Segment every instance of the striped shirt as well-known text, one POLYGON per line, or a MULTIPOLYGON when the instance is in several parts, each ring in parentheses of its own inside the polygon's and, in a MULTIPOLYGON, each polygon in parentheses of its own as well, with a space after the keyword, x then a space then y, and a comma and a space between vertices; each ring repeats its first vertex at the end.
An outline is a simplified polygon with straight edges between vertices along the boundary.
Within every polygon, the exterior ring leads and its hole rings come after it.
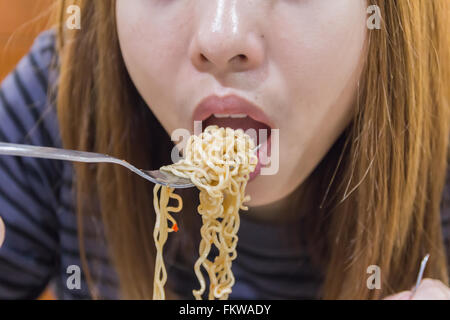
MULTIPOLYGON (((81 272, 81 288, 70 289, 66 283, 72 272, 67 269, 73 265, 81 267, 72 184, 74 177, 72 163, 52 160, 4 156, 0 156, 0 213, 6 225, 6 239, 0 250, 0 299, 35 299, 50 283, 59 299, 91 299, 85 277, 81 272)), ((313 265, 305 250, 299 249, 295 234, 297 226, 289 224, 271 225, 246 219, 243 215, 239 234, 238 255, 232 266, 236 281, 230 299, 315 299, 323 277, 313 265)), ((0 141, 44 146, 61 147, 54 96, 48 93, 50 89, 56 87, 58 82, 58 71, 53 62, 57 59, 55 47, 55 35, 53 31, 46 31, 37 38, 30 52, 20 62, 16 68, 2 83, 0 89, 0 141)), ((86 240, 87 258, 95 279, 98 279, 98 291, 102 299, 120 299, 117 275, 111 263, 106 243, 88 236, 86 240)), ((192 299, 192 289, 198 289, 198 283, 193 270, 176 261, 168 264, 168 275, 177 285, 175 292, 186 299, 192 299)), ((446 246, 450 249, 450 181, 447 182, 442 203, 442 221, 446 246)), ((91 220, 86 226, 88 234, 103 230, 101 221, 91 220)))

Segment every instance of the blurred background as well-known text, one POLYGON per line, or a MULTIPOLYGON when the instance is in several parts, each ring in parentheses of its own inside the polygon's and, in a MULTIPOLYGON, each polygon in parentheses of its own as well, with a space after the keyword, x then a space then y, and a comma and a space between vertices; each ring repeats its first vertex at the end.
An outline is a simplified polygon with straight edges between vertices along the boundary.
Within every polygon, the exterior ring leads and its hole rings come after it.
MULTIPOLYGON (((29 50, 36 36, 45 29, 49 28, 53 4, 56 0, 0 0, 0 82, 11 72, 19 61, 29 50)), ((55 299, 49 288, 38 299, 45 300, 55 299)))
POLYGON ((49 27, 51 12, 55 0, 0 0, 0 82, 11 71, 18 62, 27 52, 30 48, 35 37, 43 30, 49 27))

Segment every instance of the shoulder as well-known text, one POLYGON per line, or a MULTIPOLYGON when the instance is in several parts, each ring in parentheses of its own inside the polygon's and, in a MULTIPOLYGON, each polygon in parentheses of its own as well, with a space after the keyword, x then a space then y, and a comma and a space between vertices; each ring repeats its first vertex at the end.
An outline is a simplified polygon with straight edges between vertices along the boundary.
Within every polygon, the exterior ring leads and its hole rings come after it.
POLYGON ((55 108, 56 86, 58 73, 58 60, 56 52, 56 32, 51 29, 40 34, 35 40, 30 50, 20 61, 16 67, 3 81, 0 86, 0 124, 2 128, 2 141, 52 146, 58 144, 59 136, 57 128, 55 108))
POLYGON ((52 71, 55 71, 58 61, 56 51, 56 34, 55 30, 51 29, 41 33, 35 40, 30 50, 19 62, 16 67, 5 79, 2 84, 5 90, 15 86, 23 84, 28 89, 33 89, 30 91, 37 91, 35 95, 42 94, 47 95, 49 87, 49 80, 52 71), (19 76, 22 83, 18 83, 17 79, 17 75, 19 76), (35 89, 33 86, 40 87, 35 89))
POLYGON ((33 67, 38 67, 43 71, 47 72, 51 65, 55 62, 54 59, 57 58, 56 53, 56 31, 52 28, 41 33, 35 40, 30 50, 29 55, 35 59, 36 65, 33 67))

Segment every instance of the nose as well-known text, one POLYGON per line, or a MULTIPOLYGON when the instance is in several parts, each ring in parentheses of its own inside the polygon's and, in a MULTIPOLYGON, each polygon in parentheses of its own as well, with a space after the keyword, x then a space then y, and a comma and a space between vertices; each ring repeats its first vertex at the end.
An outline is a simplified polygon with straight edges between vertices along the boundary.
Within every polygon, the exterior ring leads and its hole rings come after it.
POLYGON ((200 15, 199 22, 194 34, 190 49, 190 57, 193 65, 200 71, 218 74, 230 72, 240 72, 255 69, 264 62, 264 54, 263 36, 257 28, 257 19, 254 6, 252 8, 247 5, 248 1, 236 0, 208 0, 208 7, 199 8, 200 15))

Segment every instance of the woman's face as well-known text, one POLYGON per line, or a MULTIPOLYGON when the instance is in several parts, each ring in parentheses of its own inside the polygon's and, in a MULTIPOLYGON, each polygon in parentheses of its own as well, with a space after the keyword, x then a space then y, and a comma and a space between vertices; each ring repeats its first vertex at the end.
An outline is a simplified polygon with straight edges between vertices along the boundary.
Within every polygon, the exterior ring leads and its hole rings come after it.
MULTIPOLYGON (((272 129, 279 129, 279 148, 271 150, 272 156, 278 156, 279 168, 275 174, 258 176, 249 182, 247 191, 251 198, 250 206, 265 205, 284 198, 303 182, 325 155, 351 119, 358 80, 362 69, 367 17, 365 1, 343 0, 117 0, 117 27, 122 53, 131 78, 141 95, 169 134, 180 128, 193 129, 197 106, 205 98, 212 95, 222 97, 233 95, 244 98, 264 112, 272 129)), ((239 123, 239 119, 230 118, 226 121, 239 123)), ((212 116, 210 122, 221 120, 212 116)), ((272 149, 277 145, 272 139, 272 149)))

